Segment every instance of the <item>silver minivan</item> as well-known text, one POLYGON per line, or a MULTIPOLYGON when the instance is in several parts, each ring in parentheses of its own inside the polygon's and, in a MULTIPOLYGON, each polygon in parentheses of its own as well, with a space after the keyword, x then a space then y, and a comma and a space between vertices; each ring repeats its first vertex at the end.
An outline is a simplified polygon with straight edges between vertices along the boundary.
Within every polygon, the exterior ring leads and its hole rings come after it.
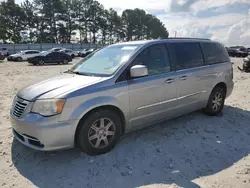
POLYGON ((180 38, 169 38, 171 39, 128 42, 108 46, 89 55, 80 62, 59 76, 45 80, 21 89, 15 96, 10 113, 14 136, 18 141, 31 148, 44 151, 71 148, 77 146, 90 155, 96 155, 105 153, 111 150, 124 133, 195 111, 202 109, 204 113, 213 116, 220 114, 223 108, 225 99, 233 92, 233 73, 232 64, 225 48, 219 43, 204 39, 180 38))

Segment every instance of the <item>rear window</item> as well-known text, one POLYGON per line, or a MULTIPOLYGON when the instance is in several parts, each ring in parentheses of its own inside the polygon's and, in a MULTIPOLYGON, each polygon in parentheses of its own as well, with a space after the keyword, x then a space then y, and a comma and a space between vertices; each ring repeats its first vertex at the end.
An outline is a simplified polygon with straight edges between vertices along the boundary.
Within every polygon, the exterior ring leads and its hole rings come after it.
MULTIPOLYGON (((221 44, 217 43, 203 43, 201 44, 204 52, 204 56, 206 61, 206 64, 212 64, 223 63, 229 61, 228 54, 226 50, 221 44)), ((230 50, 229 51, 230 53, 230 50)))
POLYGON ((180 70, 197 67, 202 66, 204 65, 204 61, 200 45, 199 43, 170 43, 169 46, 170 54, 172 57, 176 65, 176 70, 180 70))

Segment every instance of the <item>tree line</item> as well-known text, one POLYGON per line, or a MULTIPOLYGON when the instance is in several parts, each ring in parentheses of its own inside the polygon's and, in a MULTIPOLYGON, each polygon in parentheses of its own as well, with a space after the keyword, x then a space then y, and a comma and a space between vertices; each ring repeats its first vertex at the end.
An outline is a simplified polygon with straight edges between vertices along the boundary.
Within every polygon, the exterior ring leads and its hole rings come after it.
POLYGON ((141 9, 125 9, 120 16, 114 9, 105 9, 104 6, 95 0, 36 0, 32 1, 28 0, 23 1, 20 5, 14 2, 16 0, 7 0, 0 3, 0 40, 3 42, 11 41, 15 43, 71 43, 73 39, 77 39, 78 42, 87 43, 109 44, 122 41, 141 40, 146 39, 167 38, 169 34, 163 23, 155 16, 147 13, 141 9))

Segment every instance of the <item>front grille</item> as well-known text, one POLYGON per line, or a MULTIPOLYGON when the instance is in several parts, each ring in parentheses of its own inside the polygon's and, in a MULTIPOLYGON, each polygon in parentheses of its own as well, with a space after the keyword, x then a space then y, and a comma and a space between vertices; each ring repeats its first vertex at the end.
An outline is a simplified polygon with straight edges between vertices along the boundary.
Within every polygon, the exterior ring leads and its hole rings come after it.
POLYGON ((16 96, 13 102, 13 107, 12 112, 15 117, 20 118, 23 114, 24 113, 27 106, 29 102, 17 96, 16 96))

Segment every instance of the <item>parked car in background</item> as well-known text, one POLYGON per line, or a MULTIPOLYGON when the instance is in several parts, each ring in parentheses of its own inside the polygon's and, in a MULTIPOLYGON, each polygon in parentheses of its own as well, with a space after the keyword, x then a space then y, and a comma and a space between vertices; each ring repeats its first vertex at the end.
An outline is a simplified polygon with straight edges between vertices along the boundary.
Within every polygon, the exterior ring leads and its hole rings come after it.
POLYGON ((248 55, 250 55, 250 48, 247 48, 248 55))
POLYGON ((247 57, 248 56, 248 52, 247 51, 243 51, 239 49, 237 49, 238 56, 236 57, 247 57))
POLYGON ((65 53, 69 55, 73 58, 74 58, 78 56, 78 53, 69 49, 65 49, 58 51, 64 53, 65 53))
POLYGON ((95 51, 97 50, 95 48, 91 48, 91 49, 86 50, 81 53, 81 57, 85 57, 90 54, 94 52, 95 51))
POLYGON ((53 64, 67 64, 72 61, 72 57, 70 55, 60 52, 52 52, 49 51, 41 53, 38 56, 31 58, 28 59, 28 63, 35 65, 53 64))
POLYGON ((9 56, 9 52, 7 48, 2 48, 1 47, 0 52, 2 52, 2 55, 7 56, 9 56))
POLYGON ((227 51, 230 57, 237 57, 237 53, 236 49, 232 49, 228 48, 227 51))
POLYGON ((245 51, 241 51, 240 49, 227 48, 227 53, 228 51, 229 56, 234 57, 247 57, 248 55, 249 54, 245 51))
POLYGON ((113 149, 122 135, 127 132, 163 121, 181 116, 188 113, 202 109, 204 113, 213 116, 219 115, 223 110, 225 99, 232 94, 233 86, 233 67, 227 52, 220 43, 204 39, 172 38, 174 39, 141 41, 121 43, 108 46, 90 55, 61 75, 28 86, 20 90, 14 98, 10 114, 13 133, 16 139, 25 145, 34 149, 45 151, 70 148, 77 146, 90 155, 104 154, 113 149))
POLYGON ((5 57, 1 51, 0 53, 0 59, 1 61, 5 59, 5 57))
POLYGON ((83 54, 88 50, 90 49, 87 48, 82 50, 79 52, 79 57, 83 57, 83 54))
POLYGON ((61 50, 64 50, 66 48, 59 47, 57 48, 53 48, 47 51, 53 52, 57 52, 61 50))
POLYGON ((23 61, 28 59, 29 58, 37 56, 40 52, 41 51, 33 50, 26 50, 24 51, 20 51, 19 53, 15 54, 13 54, 7 57, 7 60, 10 61, 23 61))

